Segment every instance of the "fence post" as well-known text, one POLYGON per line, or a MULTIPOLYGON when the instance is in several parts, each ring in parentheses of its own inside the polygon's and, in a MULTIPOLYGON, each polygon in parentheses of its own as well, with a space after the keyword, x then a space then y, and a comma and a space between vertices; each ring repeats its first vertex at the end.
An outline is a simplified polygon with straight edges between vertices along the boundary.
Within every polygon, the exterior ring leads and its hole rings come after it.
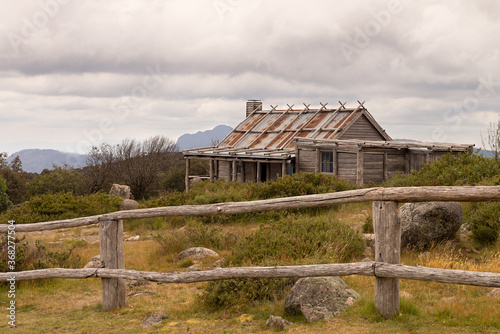
MULTIPOLYGON (((373 211, 373 220, 375 236, 375 261, 396 264, 400 264, 401 232, 401 227, 398 212, 398 202, 374 201, 372 205, 373 211)), ((387 318, 395 314, 399 313, 400 305, 400 293, 399 279, 395 278, 383 278, 375 277, 375 305, 378 311, 387 318)))
MULTIPOLYGON (((101 221, 99 225, 100 227, 100 257, 104 264, 104 268, 113 269, 125 269, 124 261, 123 240, 123 220, 111 220, 109 221, 101 221)), ((126 300, 126 284, 125 279, 116 279, 102 278, 103 310, 111 310, 125 306, 126 300)))

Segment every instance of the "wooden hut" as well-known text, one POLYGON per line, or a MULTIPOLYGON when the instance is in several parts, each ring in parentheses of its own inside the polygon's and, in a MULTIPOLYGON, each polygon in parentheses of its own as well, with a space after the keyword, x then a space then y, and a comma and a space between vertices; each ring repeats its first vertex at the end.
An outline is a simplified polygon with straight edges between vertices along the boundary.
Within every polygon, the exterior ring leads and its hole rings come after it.
POLYGON ((455 154, 466 151, 472 150, 474 145, 418 142, 408 141, 369 141, 352 139, 348 140, 331 140, 297 139, 295 143, 296 150, 295 161, 297 171, 324 173, 333 175, 361 186, 362 184, 370 182, 379 183, 391 177, 396 173, 408 173, 412 170, 419 170, 423 164, 437 160, 444 154, 451 152, 455 154))
POLYGON ((309 104, 299 109, 289 104, 285 110, 274 106, 267 110, 263 110, 261 101, 252 100, 247 102, 245 119, 216 146, 191 149, 183 151, 186 161, 186 189, 189 189, 191 179, 200 177, 212 180, 222 178, 228 181, 252 181, 257 182, 275 179, 279 177, 297 172, 313 172, 330 173, 358 184, 371 181, 378 182, 390 176, 397 171, 407 172, 412 169, 418 169, 422 162, 430 161, 446 151, 470 149, 470 145, 444 145, 430 144, 434 153, 420 152, 417 142, 405 142, 397 145, 361 103, 356 108, 346 108, 343 102, 336 108, 328 108, 328 104, 321 104, 321 108, 310 108, 309 104), (194 159, 205 159, 209 161, 209 175, 197 176, 190 174, 190 162, 194 159))

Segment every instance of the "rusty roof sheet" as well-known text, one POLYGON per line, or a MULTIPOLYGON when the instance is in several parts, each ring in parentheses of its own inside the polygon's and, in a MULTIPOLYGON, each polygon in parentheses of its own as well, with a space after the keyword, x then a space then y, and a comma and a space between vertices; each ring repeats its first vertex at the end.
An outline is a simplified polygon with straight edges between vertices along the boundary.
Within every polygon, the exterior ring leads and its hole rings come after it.
POLYGON ((342 106, 337 109, 328 109, 323 104, 321 108, 313 109, 308 107, 301 109, 269 110, 255 111, 244 120, 225 138, 215 147, 209 148, 185 150, 185 155, 202 155, 219 156, 223 155, 253 157, 278 157, 284 159, 294 155, 294 141, 299 138, 316 139, 335 139, 348 124, 355 119, 358 111, 367 110, 361 105, 357 108, 348 109, 342 106))

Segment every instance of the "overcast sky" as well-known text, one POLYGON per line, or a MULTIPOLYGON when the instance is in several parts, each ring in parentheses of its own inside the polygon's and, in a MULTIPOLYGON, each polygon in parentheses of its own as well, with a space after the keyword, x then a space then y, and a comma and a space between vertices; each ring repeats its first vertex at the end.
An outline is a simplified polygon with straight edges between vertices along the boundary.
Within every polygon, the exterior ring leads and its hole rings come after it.
POLYGON ((265 106, 308 103, 318 107, 320 102, 336 107, 339 100, 354 108, 360 99, 392 138, 405 138, 429 141, 454 142, 481 145, 480 133, 485 134, 490 122, 497 122, 500 105, 500 2, 492 0, 472 1, 416 1, 180 0, 35 0, 13 1, 2 0, 0 15, 0 151, 11 153, 26 148, 47 148, 83 153, 91 146, 104 141, 112 143, 128 138, 144 139, 156 135, 164 135, 174 140, 183 134, 206 130, 221 124, 234 126, 244 119, 246 99, 262 99, 265 106))

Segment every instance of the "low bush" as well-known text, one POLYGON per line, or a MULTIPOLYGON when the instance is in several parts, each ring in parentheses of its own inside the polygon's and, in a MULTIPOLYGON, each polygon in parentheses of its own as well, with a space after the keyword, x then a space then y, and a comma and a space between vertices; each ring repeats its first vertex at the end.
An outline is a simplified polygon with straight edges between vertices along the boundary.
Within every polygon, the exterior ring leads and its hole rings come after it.
POLYGON ((77 268, 81 267, 81 257, 78 255, 74 255, 74 249, 87 246, 87 242, 83 241, 66 240, 60 248, 56 250, 48 251, 46 247, 37 239, 34 243, 28 243, 25 238, 15 238, 15 268, 10 268, 8 261, 8 237, 3 235, 0 239, 0 272, 21 271, 41 269, 53 267, 58 268, 77 268))
POLYGON ((102 193, 85 196, 75 196, 72 192, 63 193, 50 194, 34 196, 28 201, 17 207, 7 211, 0 216, 0 220, 4 221, 13 220, 18 224, 23 224, 74 218, 102 214, 110 212, 118 211, 122 198, 112 197, 102 193))
POLYGON ((209 225, 198 222, 192 222, 182 229, 172 230, 165 234, 164 235, 159 233, 153 236, 153 240, 159 243, 164 254, 177 254, 183 250, 192 247, 204 247, 219 250, 229 249, 237 242, 237 237, 233 234, 229 232, 224 232, 220 225, 209 225))
POLYGON ((470 224, 470 228, 472 232, 472 238, 478 243, 482 245, 492 245, 497 241, 500 231, 500 202, 490 202, 486 203, 478 203, 472 204, 470 208, 465 214, 465 218, 470 224))
MULTIPOLYGON (((364 249, 364 242, 360 235, 352 229, 341 223, 322 216, 313 217, 297 215, 290 215, 288 218, 263 225, 257 231, 242 239, 233 247, 230 255, 225 258, 224 265, 228 267, 241 266, 253 266, 260 265, 267 266, 299 264, 347 262, 360 257, 364 249)), ((292 279, 280 280, 258 279, 237 279, 228 281, 212 282, 205 286, 201 299, 204 305, 211 309, 233 307, 237 305, 245 305, 254 301, 271 300, 275 298, 282 298, 296 280, 292 279)))
POLYGON ((391 187, 430 186, 448 186, 475 185, 479 184, 488 185, 498 184, 499 180, 498 176, 500 173, 500 163, 491 158, 487 158, 470 152, 465 152, 458 155, 446 154, 436 161, 428 164, 424 164, 420 170, 414 171, 410 174, 397 174, 383 184, 384 186, 391 187))
POLYGON ((211 204, 215 203, 245 201, 294 196, 323 193, 355 189, 355 186, 335 177, 322 174, 306 173, 300 173, 292 175, 288 175, 283 178, 279 178, 275 181, 268 181, 263 183, 247 182, 243 183, 233 182, 227 182, 223 179, 212 182, 207 181, 193 186, 188 193, 175 192, 165 194, 158 198, 154 198, 144 202, 142 207, 150 207, 169 206, 211 204))

